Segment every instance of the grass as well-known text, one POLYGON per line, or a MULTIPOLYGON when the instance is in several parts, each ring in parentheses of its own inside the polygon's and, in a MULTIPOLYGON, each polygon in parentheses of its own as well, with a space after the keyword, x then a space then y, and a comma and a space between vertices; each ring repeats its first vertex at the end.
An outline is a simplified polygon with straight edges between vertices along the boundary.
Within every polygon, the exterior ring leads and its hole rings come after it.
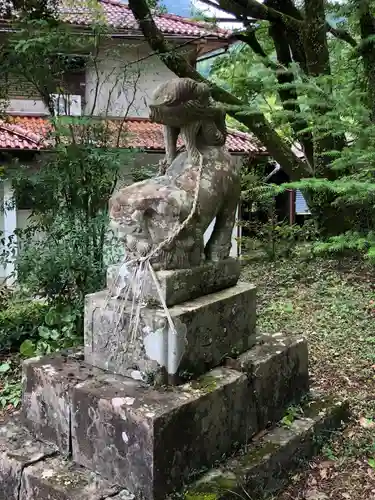
POLYGON ((21 374, 20 359, 19 355, 9 355, 0 359, 0 417, 7 413, 19 408, 21 401, 21 374))
POLYGON ((304 335, 309 343, 311 377, 312 385, 328 394, 351 399, 352 420, 346 430, 338 434, 329 446, 325 447, 321 456, 316 458, 304 474, 293 476, 291 485, 277 496, 277 500, 318 500, 333 499, 368 500, 375 499, 375 292, 374 269, 353 260, 327 261, 320 260, 306 261, 293 259, 274 263, 252 262, 243 271, 244 278, 258 285, 258 327, 261 332, 281 332, 304 335))

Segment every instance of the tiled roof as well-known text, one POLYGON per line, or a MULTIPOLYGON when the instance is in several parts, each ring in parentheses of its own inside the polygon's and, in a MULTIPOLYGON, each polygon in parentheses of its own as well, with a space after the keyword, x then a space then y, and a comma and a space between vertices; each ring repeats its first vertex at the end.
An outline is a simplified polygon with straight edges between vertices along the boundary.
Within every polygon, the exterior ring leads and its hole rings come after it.
MULTIPOLYGON (((22 149, 26 150, 37 149, 47 149, 51 144, 48 139, 49 132, 51 127, 47 117, 8 116, 6 123, 0 124, 0 149, 22 149)), ((121 126, 124 133, 120 147, 139 148, 148 151, 164 151, 164 143, 162 126, 155 123, 151 123, 148 119, 136 118, 131 119, 127 119, 124 124, 119 120, 108 120, 107 122, 111 133, 114 137, 121 126)), ((264 154, 265 149, 252 135, 241 132, 230 130, 227 139, 227 146, 230 152, 235 153, 248 153, 253 155, 264 154)))
POLYGON ((39 149, 43 144, 44 138, 39 135, 34 133, 31 128, 26 127, 17 125, 17 122, 4 123, 0 123, 0 149, 20 149, 24 150, 33 149, 39 149))
MULTIPOLYGON (((116 29, 129 31, 133 33, 139 33, 139 27, 129 7, 117 0, 99 0, 98 3, 99 8, 87 7, 87 0, 61 0, 59 8, 61 15, 61 20, 65 21, 71 24, 85 26, 91 24, 95 18, 102 17, 112 27, 116 29)), ((223 29, 217 28, 203 22, 198 22, 174 15, 168 14, 155 14, 154 19, 159 29, 166 35, 180 35, 185 37, 194 38, 205 37, 225 40, 231 37, 231 32, 223 29)))

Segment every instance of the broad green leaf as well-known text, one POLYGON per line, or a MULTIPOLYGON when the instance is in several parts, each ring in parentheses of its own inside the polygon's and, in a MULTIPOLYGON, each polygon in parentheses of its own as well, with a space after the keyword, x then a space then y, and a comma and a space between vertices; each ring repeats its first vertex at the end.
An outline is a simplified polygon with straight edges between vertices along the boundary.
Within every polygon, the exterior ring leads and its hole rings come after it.
POLYGON ((5 373, 9 371, 11 367, 10 363, 5 363, 7 362, 0 364, 0 373, 5 373))
POLYGON ((26 340, 21 344, 20 349, 20 351, 21 355, 27 358, 32 357, 35 355, 35 344, 30 340, 26 340))

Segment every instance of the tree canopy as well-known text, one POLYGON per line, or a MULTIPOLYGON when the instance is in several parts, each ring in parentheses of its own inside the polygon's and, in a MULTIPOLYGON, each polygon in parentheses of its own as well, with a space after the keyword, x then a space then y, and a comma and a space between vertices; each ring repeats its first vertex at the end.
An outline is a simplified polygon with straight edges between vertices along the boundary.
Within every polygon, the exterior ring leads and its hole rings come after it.
MULTIPOLYGON (((374 185, 372 181, 374 169, 375 69, 375 31, 374 2, 370 0, 350 0, 343 2, 327 2, 323 0, 265 0, 262 4, 256 0, 205 0, 201 2, 235 18, 239 28, 233 32, 233 41, 237 42, 227 54, 218 58, 215 62, 209 78, 214 98, 226 104, 229 114, 259 139, 288 175, 294 187, 301 188, 323 233, 341 235, 347 231, 368 231, 372 226, 374 185)), ((158 52, 166 65, 179 76, 203 80, 202 76, 171 48, 155 25, 144 0, 129 0, 129 5, 152 49, 158 52)))

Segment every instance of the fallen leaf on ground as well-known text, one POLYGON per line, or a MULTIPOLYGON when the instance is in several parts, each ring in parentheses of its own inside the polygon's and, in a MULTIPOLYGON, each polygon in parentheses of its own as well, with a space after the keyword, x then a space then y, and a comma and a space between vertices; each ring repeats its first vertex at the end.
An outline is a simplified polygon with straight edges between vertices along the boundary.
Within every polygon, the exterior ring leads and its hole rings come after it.
POLYGON ((366 417, 361 417, 359 420, 360 426, 363 428, 367 429, 371 429, 375 428, 375 423, 373 420, 365 418, 366 417))
POLYGON ((335 463, 335 462, 331 460, 326 460, 328 461, 324 461, 320 462, 319 467, 322 468, 328 468, 332 467, 335 463))
POLYGON ((323 479, 327 479, 328 475, 328 470, 326 468, 322 468, 319 473, 321 478, 323 479))
POLYGON ((324 500, 328 499, 328 496, 324 493, 320 492, 317 490, 311 490, 307 492, 305 496, 305 500, 324 500))

